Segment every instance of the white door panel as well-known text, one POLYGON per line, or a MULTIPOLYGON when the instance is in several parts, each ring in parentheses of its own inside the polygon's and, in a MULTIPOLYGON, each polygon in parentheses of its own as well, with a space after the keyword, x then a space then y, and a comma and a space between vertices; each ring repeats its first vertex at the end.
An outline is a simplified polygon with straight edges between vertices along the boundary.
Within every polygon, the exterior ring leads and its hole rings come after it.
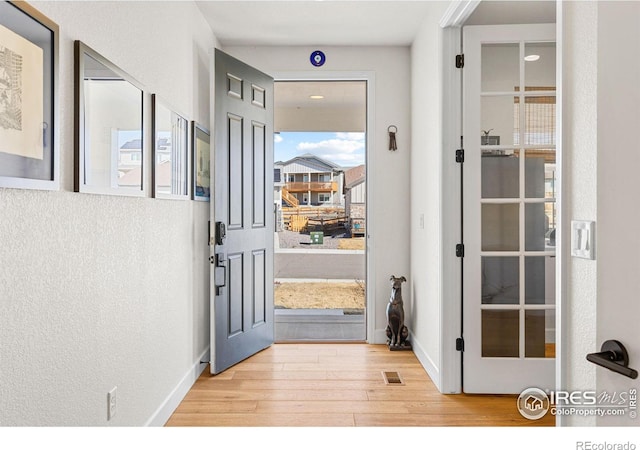
POLYGON ((555 254, 554 231, 556 225, 555 198, 555 72, 555 25, 487 26, 465 27, 463 39, 465 59, 463 74, 465 167, 463 183, 464 249, 463 298, 464 349, 463 391, 470 393, 504 393, 519 394, 527 387, 554 388, 555 357, 555 254))

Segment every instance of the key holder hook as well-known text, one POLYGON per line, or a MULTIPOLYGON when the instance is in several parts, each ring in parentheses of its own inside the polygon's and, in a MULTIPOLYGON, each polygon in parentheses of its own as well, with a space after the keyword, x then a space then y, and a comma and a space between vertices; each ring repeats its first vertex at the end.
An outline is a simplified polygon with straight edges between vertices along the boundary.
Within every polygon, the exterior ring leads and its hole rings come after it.
POLYGON ((397 149, 396 136, 397 131, 397 127, 394 125, 390 125, 387 130, 389 134, 389 150, 392 151, 396 151, 397 149))

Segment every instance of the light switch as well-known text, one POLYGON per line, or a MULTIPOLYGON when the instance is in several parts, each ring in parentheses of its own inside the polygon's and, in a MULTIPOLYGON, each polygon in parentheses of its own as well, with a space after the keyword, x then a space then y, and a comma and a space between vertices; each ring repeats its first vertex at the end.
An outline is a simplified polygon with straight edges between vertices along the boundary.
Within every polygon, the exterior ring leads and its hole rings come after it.
POLYGON ((595 257, 595 222, 591 221, 571 221, 571 255, 575 257, 593 260, 595 257))

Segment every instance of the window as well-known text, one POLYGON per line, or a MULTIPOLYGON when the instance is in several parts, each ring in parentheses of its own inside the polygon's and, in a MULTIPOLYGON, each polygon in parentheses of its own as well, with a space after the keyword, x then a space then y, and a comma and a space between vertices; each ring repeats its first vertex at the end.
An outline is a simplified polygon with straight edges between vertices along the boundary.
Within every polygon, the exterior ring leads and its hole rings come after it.
MULTIPOLYGON (((524 114, 524 119, 525 131, 524 135, 525 145, 536 145, 552 143, 556 142, 555 136, 556 130, 556 99, 555 95, 526 96, 524 108, 521 111, 519 97, 514 97, 514 144, 520 145, 519 139, 520 133, 520 114, 524 114)), ((525 86, 525 92, 532 91, 551 91, 555 92, 555 87, 535 87, 525 86)), ((519 91, 517 85, 514 90, 519 91)))
POLYGON ((318 199, 320 203, 326 203, 331 201, 331 197, 330 194, 320 193, 318 195, 318 199))

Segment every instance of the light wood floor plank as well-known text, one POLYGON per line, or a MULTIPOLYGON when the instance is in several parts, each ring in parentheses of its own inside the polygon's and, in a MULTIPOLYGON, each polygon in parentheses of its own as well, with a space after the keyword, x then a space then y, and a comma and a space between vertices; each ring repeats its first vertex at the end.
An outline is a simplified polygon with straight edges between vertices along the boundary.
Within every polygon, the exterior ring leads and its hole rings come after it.
POLYGON ((409 427, 484 426, 553 426, 555 417, 548 415, 541 420, 531 421, 523 418, 516 409, 516 396, 500 395, 444 395, 438 391, 412 352, 390 352, 386 346, 362 344, 276 344, 217 376, 211 376, 206 369, 168 421, 166 426, 212 426, 231 427, 242 426, 364 427, 403 426, 409 427), (387 385, 382 375, 383 371, 398 371, 405 385, 387 385))

